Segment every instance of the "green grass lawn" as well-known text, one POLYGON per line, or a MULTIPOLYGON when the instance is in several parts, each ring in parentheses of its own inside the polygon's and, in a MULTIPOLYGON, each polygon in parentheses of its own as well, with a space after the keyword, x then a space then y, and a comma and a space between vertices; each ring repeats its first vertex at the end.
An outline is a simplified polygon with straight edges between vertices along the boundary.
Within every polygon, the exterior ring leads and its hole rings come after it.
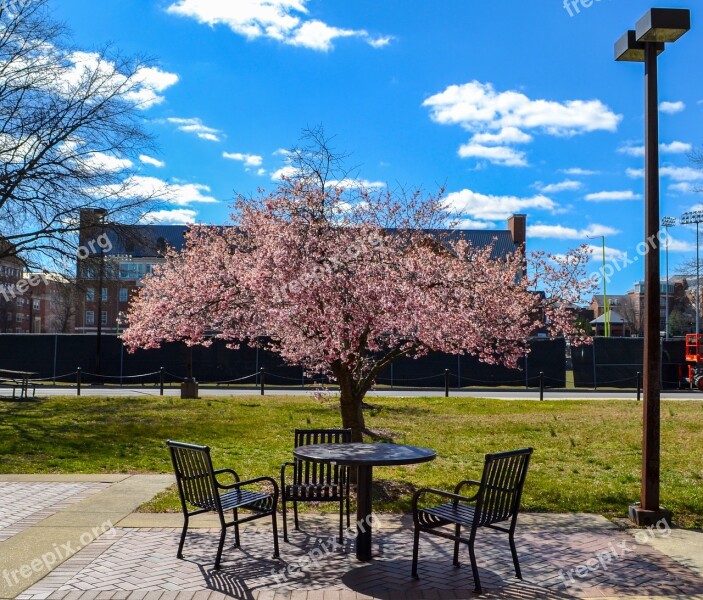
MULTIPOLYGON (((502 401, 465 398, 375 398, 366 414, 367 425, 399 442, 430 447, 439 453, 436 461, 416 466, 375 468, 374 475, 378 485, 375 508, 382 510, 408 511, 411 493, 417 487, 429 486, 449 489, 460 479, 479 476, 484 453, 530 446, 536 448, 523 499, 525 511, 591 512, 613 517, 626 515, 627 505, 639 498, 641 447, 641 405, 633 401, 502 401)), ((181 399, 68 397, 47 399, 34 403, 0 402, 0 473, 116 473, 171 472, 171 467, 164 440, 173 439, 211 445, 216 467, 233 467, 244 477, 266 474, 278 478, 281 462, 291 459, 293 428, 340 426, 337 404, 290 396, 181 399)), ((662 402, 662 504, 673 510, 678 525, 703 528, 703 402, 662 402)), ((153 500, 144 510, 178 510, 176 492, 170 491, 153 500)))

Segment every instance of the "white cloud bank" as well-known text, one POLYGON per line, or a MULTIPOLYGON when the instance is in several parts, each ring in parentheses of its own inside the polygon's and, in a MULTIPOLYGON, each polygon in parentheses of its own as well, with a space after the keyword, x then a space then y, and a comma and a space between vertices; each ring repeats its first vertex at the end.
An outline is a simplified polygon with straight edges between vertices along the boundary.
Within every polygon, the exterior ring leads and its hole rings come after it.
POLYGON ((194 19, 199 23, 208 25, 212 27, 219 24, 228 26, 233 32, 250 40, 261 38, 268 38, 284 44, 326 52, 332 50, 336 39, 348 37, 359 38, 374 48, 383 48, 392 41, 393 37, 388 35, 374 36, 364 29, 349 29, 332 26, 320 20, 309 17, 308 0, 179 0, 167 7, 167 13, 194 19))
POLYGON ((545 194, 549 194, 558 193, 566 191, 573 191, 581 189, 583 186, 582 182, 571 180, 565 180, 558 183, 548 184, 546 185, 541 182, 536 182, 535 187, 545 194))
POLYGON ((144 215, 142 222, 149 224, 180 225, 187 225, 195 223, 197 212, 189 209, 177 209, 175 210, 162 210, 150 212, 144 215))
POLYGON ((143 154, 139 156, 139 160, 143 163, 157 168, 161 168, 165 167, 166 163, 165 162, 150 156, 143 154))
POLYGON ((246 170, 257 167, 260 167, 263 163, 263 157, 258 155, 237 152, 235 153, 225 152, 221 155, 226 159, 243 163, 246 170))
POLYGON ((614 235, 620 233, 618 230, 608 226, 598 224, 594 224, 582 229, 571 228, 560 225, 551 225, 535 224, 527 227, 527 235, 531 238, 557 239, 564 240, 583 240, 589 237, 596 237, 606 235, 614 235))
POLYGON ((614 201, 637 200, 642 199, 641 195, 635 193, 631 190, 625 190, 621 191, 604 191, 585 195, 585 200, 591 202, 605 202, 614 201))
POLYGON ((461 214, 467 218, 488 221, 503 221, 513 214, 525 212, 529 209, 535 209, 553 211, 558 208, 557 204, 547 196, 537 195, 532 197, 498 196, 481 194, 468 189, 448 194, 445 199, 445 204, 451 211, 461 214))
POLYGON ((675 114, 684 111, 686 107, 685 103, 682 101, 671 102, 665 101, 661 102, 659 107, 660 111, 669 114, 675 114))
MULTIPOLYGON (((692 151, 692 146, 691 144, 678 141, 675 141, 669 144, 664 143, 660 144, 660 152, 663 154, 684 154, 692 151)), ((635 157, 643 157, 645 154, 645 145, 634 145, 627 143, 619 147, 617 151, 622 154, 635 157)))
POLYGON ((483 158, 495 164, 507 166, 525 166, 527 162, 524 152, 513 149, 512 145, 530 143, 534 137, 524 130, 529 130, 548 135, 566 137, 599 130, 616 131, 622 116, 614 113, 599 100, 572 100, 560 102, 539 99, 533 100, 521 93, 515 91, 497 92, 492 84, 475 81, 460 85, 452 85, 425 100, 423 106, 429 108, 431 120, 443 125, 458 125, 474 134, 472 138, 459 148, 459 156, 467 158, 483 158))
POLYGON ((221 141, 221 136, 222 132, 214 128, 209 127, 204 124, 200 118, 176 118, 172 117, 167 119, 168 122, 177 126, 178 130, 196 135, 198 138, 209 141, 217 142, 221 141))

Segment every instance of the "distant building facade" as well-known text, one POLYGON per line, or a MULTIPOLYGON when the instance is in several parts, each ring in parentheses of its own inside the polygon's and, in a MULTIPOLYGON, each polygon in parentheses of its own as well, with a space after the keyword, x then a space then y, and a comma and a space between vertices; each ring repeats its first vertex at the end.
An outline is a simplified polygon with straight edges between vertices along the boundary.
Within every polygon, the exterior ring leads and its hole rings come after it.
MULTIPOLYGON (((164 255, 167 247, 179 251, 183 248, 188 226, 162 225, 123 225, 102 222, 100 212, 84 209, 81 213, 81 248, 93 248, 89 256, 78 260, 76 275, 76 288, 75 333, 119 333, 123 326, 120 315, 126 313, 131 300, 141 286, 143 278, 152 272, 154 267, 165 262, 164 255), (105 242, 102 248, 94 242, 102 237, 105 242)), ((492 258, 499 258, 523 249, 526 243, 526 214, 516 214, 509 217, 506 230, 457 230, 454 234, 469 240, 475 248, 484 248, 493 244, 492 258)))

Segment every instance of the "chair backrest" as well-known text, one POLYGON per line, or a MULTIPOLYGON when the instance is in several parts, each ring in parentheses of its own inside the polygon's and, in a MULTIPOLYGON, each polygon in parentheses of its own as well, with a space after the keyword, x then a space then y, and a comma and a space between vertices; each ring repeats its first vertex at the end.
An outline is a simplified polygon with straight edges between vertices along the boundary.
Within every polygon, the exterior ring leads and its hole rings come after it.
MULTIPOLYGON (((340 481, 340 466, 336 465, 307 461, 296 459, 296 466, 294 478, 294 483, 299 485, 306 484, 337 485, 340 481)), ((296 448, 301 446, 318 444, 337 443, 352 443, 352 429, 296 429, 294 443, 296 448)))
POLYGON ((217 491, 216 482, 209 447, 172 441, 166 442, 169 448, 178 486, 180 497, 185 509, 186 502, 195 507, 208 508, 220 511, 220 500, 217 491))
POLYGON ((481 484, 476 501, 474 527, 489 525, 510 519, 515 519, 519 510, 521 497, 530 459, 533 452, 532 447, 514 451, 490 454, 486 454, 481 484))

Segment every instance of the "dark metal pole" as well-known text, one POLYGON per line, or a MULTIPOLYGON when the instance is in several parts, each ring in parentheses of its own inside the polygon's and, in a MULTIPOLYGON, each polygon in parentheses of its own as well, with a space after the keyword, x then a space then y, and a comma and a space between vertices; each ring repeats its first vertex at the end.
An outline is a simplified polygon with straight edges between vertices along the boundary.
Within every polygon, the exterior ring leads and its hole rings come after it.
POLYGON ((164 396, 164 378, 165 380, 164 371, 164 367, 160 367, 160 381, 159 379, 160 387, 160 396, 164 396))
POLYGON ((539 376, 540 397, 540 401, 544 401, 544 373, 540 371, 539 376))
POLYGON ((260 392, 261 396, 265 396, 265 372, 264 367, 260 367, 260 392))
POLYGON ((449 370, 445 368, 445 397, 449 397, 449 370))
POLYGON ((645 121, 646 125, 645 134, 645 241, 649 248, 645 258, 645 295, 643 407, 643 475, 641 495, 641 508, 646 511, 659 511, 660 493, 660 368, 661 362, 660 335, 660 257, 658 237, 659 221, 659 138, 657 44, 645 43, 645 100, 646 108, 645 121))
POLYGON ((81 396, 81 374, 82 370, 80 366, 77 369, 77 396, 81 396))
POLYGON ((642 373, 637 371, 636 375, 637 397, 637 402, 641 401, 642 379, 642 373))
POLYGON ((96 354, 95 371, 96 375, 101 375, 101 356, 102 334, 102 290, 104 283, 104 250, 101 246, 100 251, 98 288, 97 292, 98 296, 97 313, 96 354))

